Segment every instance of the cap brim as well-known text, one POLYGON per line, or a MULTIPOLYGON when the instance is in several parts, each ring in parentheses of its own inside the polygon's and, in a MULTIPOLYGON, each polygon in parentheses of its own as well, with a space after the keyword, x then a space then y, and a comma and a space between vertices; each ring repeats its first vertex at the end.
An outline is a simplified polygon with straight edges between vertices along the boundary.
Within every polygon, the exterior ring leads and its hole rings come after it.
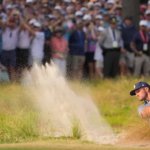
POLYGON ((132 96, 136 95, 135 92, 137 89, 130 91, 130 95, 132 96))

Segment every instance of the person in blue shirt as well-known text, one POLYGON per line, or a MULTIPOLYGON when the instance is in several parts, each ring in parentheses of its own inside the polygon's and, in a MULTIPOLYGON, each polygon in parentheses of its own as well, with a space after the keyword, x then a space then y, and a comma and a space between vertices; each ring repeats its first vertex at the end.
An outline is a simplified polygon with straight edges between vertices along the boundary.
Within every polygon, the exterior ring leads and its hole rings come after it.
POLYGON ((125 53, 124 52, 121 56, 120 65, 120 70, 123 74, 124 75, 131 74, 133 73, 134 63, 134 54, 133 49, 132 51, 130 44, 131 46, 131 42, 135 34, 136 34, 137 30, 133 22, 133 21, 132 17, 128 16, 126 17, 125 17, 123 22, 121 26, 122 37, 124 45, 125 53))
POLYGON ((139 31, 137 31, 137 32, 134 36, 131 42, 131 47, 135 55, 134 65, 134 69, 133 74, 134 76, 139 77, 142 75, 147 76, 149 76, 149 71, 150 71, 149 67, 150 61, 150 37, 147 31, 148 31, 147 25, 147 21, 145 20, 141 20, 139 23, 139 31))
POLYGON ((85 60, 85 50, 86 38, 85 34, 83 30, 83 24, 82 22, 78 22, 77 21, 76 26, 74 30, 71 34, 69 40, 69 47, 68 64, 68 69, 69 77, 73 78, 74 79, 82 79, 83 77, 83 71, 85 60))
POLYGON ((52 33, 49 27, 48 22, 49 21, 45 21, 43 25, 43 27, 42 31, 44 32, 45 38, 44 49, 44 53, 43 64, 48 63, 50 63, 51 55, 51 49, 49 43, 50 40, 52 36, 52 33))
POLYGON ((144 102, 144 104, 139 106, 138 109, 139 114, 142 118, 147 119, 149 119, 150 117, 150 85, 148 83, 141 81, 143 82, 139 82, 134 85, 134 89, 130 91, 130 95, 133 96, 137 96, 137 97, 139 100, 144 102))

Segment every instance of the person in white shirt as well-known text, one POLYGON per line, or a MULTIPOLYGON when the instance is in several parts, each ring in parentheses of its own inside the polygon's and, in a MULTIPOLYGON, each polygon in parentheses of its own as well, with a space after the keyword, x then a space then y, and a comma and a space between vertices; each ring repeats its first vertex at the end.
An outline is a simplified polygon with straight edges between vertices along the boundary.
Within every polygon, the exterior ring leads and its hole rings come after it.
POLYGON ((23 70, 24 69, 28 67, 29 54, 29 50, 31 42, 31 36, 28 30, 24 28, 26 27, 22 26, 21 26, 19 31, 18 40, 18 44, 16 53, 17 59, 16 63, 17 69, 17 75, 20 76, 23 70))
POLYGON ((15 81, 16 79, 16 73, 15 69, 16 65, 16 50, 17 46, 18 38, 19 27, 16 24, 15 20, 14 20, 11 18, 9 18, 6 23, 0 25, 2 25, 2 47, 1 60, 2 64, 6 67, 9 73, 9 76, 11 81, 15 81))
POLYGON ((44 47, 45 37, 44 32, 41 31, 41 28, 42 26, 40 22, 34 19, 32 23, 31 21, 31 25, 33 26, 29 26, 27 23, 23 22, 24 27, 30 32, 33 37, 32 38, 31 44, 30 47, 29 65, 31 66, 34 64, 32 63, 42 64, 42 62, 44 54, 44 47))
POLYGON ((121 36, 121 32, 117 29, 117 21, 115 17, 112 17, 110 20, 110 26, 101 34, 100 39, 100 43, 103 49, 104 59, 104 77, 113 78, 119 75, 119 65, 120 55, 122 51, 123 53, 123 41, 121 36))

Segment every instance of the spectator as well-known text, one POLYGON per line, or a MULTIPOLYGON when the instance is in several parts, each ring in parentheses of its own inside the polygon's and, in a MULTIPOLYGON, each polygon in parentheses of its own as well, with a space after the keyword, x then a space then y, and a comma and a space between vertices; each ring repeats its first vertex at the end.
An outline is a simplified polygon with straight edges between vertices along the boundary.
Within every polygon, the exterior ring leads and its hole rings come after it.
POLYGON ((83 75, 83 69, 85 61, 85 39, 86 41, 85 33, 83 31, 83 26, 82 22, 77 22, 76 24, 76 28, 74 30, 71 34, 69 40, 69 58, 68 63, 69 67, 68 69, 70 70, 68 70, 70 74, 70 77, 74 79, 82 79, 83 75))
MULTIPOLYGON (((15 38, 16 44, 19 48, 17 51, 17 64, 13 66, 17 67, 17 71, 24 68, 28 63, 27 58, 29 56, 24 57, 28 50, 22 53, 20 49, 26 48, 30 49, 29 57, 31 66, 34 62, 45 64, 46 62, 50 62, 51 49, 49 43, 51 36, 53 32, 57 26, 62 26, 64 33, 63 37, 68 41, 70 50, 68 55, 69 61, 68 65, 70 73, 73 78, 81 79, 83 76, 83 67, 85 63, 85 52, 87 49, 86 53, 90 59, 88 63, 91 79, 95 71, 91 71, 95 67, 91 67, 94 63, 93 57, 94 49, 99 51, 101 47, 106 55, 104 57, 104 71, 105 76, 107 66, 110 61, 110 60, 106 62, 108 55, 111 55, 113 62, 112 64, 119 63, 114 61, 119 59, 120 63, 120 70, 121 74, 126 75, 126 71, 125 67, 130 70, 133 70, 133 66, 134 54, 130 48, 130 42, 134 34, 134 26, 129 19, 125 19, 122 25, 122 0, 83 0, 85 1, 77 0, 19 0, 3 0, 3 2, 0 6, 0 20, 2 35, 10 28, 10 22, 14 22, 16 30, 18 30, 15 38), (110 25, 110 18, 114 17, 117 20, 115 29, 115 33, 118 39, 120 35, 120 31, 116 28, 120 28, 123 35, 122 37, 124 42, 125 49, 124 53, 120 52, 119 49, 122 49, 121 38, 118 42, 116 39, 118 45, 114 48, 112 43, 116 43, 110 40, 112 40, 113 35, 111 31, 112 27, 112 22, 110 25), (98 37, 96 31, 96 37, 89 38, 91 34, 94 30, 98 31, 96 30, 100 27, 106 28, 104 32, 100 33, 100 39, 103 39, 102 46, 106 46, 104 48, 99 46, 96 41, 98 37), (29 37, 28 41, 32 41, 24 47, 24 42, 28 42, 26 36, 23 41, 25 34, 22 33, 25 31, 29 33, 29 37), (106 49, 117 49, 119 51, 107 54, 106 49), (93 31, 88 29, 92 21, 93 25, 93 31), (93 52, 91 53, 92 41, 97 48, 92 48, 93 52), (20 17, 22 21, 23 19, 21 29, 20 26, 20 17), (109 38, 105 35, 108 31, 109 38), (86 42, 86 37, 88 37, 87 40, 87 45, 86 42), (27 23, 32 22, 30 25, 27 23), (131 61, 132 59, 132 63, 128 63, 131 61), (111 41, 110 43, 107 41, 111 41), (2 25, 7 24, 4 26, 2 25)), ((141 11, 141 18, 147 20, 149 25, 149 1, 147 4, 143 4, 141 11)), ((114 67, 111 67, 112 70, 110 72, 109 77, 115 77, 118 72, 119 68, 117 66, 117 71, 114 71, 114 67)), ((8 38, 4 39, 4 36, 2 36, 2 41, 9 44, 8 38)), ((9 73, 9 74, 12 79, 13 73, 9 73)), ((100 64, 99 60, 96 59, 97 64, 100 64)), ((13 72, 9 70, 7 66, 8 72, 13 72)), ((3 48, 7 47, 4 44, 3 48)), ((16 61, 15 57, 12 58, 16 61)), ((99 66, 97 66, 99 71, 99 66)))
POLYGON ((51 39, 50 43, 52 51, 52 60, 58 67, 62 74, 62 75, 66 76, 66 64, 67 66, 66 62, 67 54, 69 50, 68 48, 68 44, 67 40, 63 37, 63 29, 59 27, 56 27, 55 31, 54 29, 54 34, 51 39))
POLYGON ((103 48, 104 58, 104 77, 116 77, 118 75, 119 71, 119 62, 121 51, 123 47, 123 43, 120 31, 117 28, 117 22, 116 18, 112 17, 110 21, 110 27, 106 29, 100 38, 100 43, 103 48))
POLYGON ((46 19, 43 25, 42 31, 43 31, 45 36, 44 51, 43 64, 48 63, 50 63, 51 53, 51 48, 49 44, 50 38, 51 40, 52 33, 49 27, 48 22, 46 19))
POLYGON ((41 66, 44 55, 44 43, 45 39, 44 32, 42 32, 41 23, 35 19, 36 20, 30 20, 30 23, 32 24, 28 25, 27 23, 23 22, 24 27, 28 30, 33 37, 32 36, 32 41, 30 47, 30 52, 29 65, 31 65, 32 67, 33 63, 35 63, 40 64, 41 66))
POLYGON ((95 77, 95 70, 96 72, 95 65, 94 54, 95 52, 97 40, 96 29, 95 25, 91 22, 91 23, 88 24, 86 35, 87 44, 86 55, 86 61, 88 69, 89 77, 90 79, 94 79, 95 77))
POLYGON ((15 72, 16 64, 16 51, 18 39, 19 27, 16 21, 13 12, 9 17, 6 23, 3 24, 2 29, 2 46, 1 61, 3 65, 7 68, 9 75, 9 77, 11 81, 15 81, 16 79, 16 70, 15 72))
MULTIPOLYGON (((96 48, 94 54, 95 65, 96 73, 96 77, 99 78, 103 78, 103 58, 104 60, 103 55, 103 51, 99 43, 99 39, 96 44, 96 48)), ((100 26, 97 31, 98 31, 98 36, 97 34, 98 38, 99 38, 104 31, 104 28, 100 26)))
POLYGON ((21 77, 22 71, 26 68, 28 68, 29 64, 28 62, 29 58, 29 52, 31 40, 31 36, 27 29, 22 25, 21 24, 19 31, 18 37, 18 41, 16 54, 17 58, 16 56, 16 61, 17 73, 18 77, 21 77))
POLYGON ((135 54, 135 61, 134 76, 137 76, 138 77, 142 75, 143 74, 145 76, 149 76, 149 72, 150 56, 150 39, 149 35, 147 31, 147 21, 145 20, 141 20, 139 24, 139 32, 138 30, 136 34, 135 34, 133 39, 131 43, 131 46, 135 54), (142 71, 143 69, 143 72, 142 71))
POLYGON ((146 10, 145 13, 145 17, 147 21, 147 25, 149 32, 150 30, 150 10, 146 10))
POLYGON ((123 38, 125 52, 123 54, 122 52, 120 63, 120 69, 121 75, 126 75, 130 74, 132 75, 134 67, 134 53, 130 46, 132 40, 134 35, 135 35, 136 31, 137 31, 133 23, 133 21, 131 17, 125 17, 125 18, 122 25, 121 24, 122 40, 123 38))

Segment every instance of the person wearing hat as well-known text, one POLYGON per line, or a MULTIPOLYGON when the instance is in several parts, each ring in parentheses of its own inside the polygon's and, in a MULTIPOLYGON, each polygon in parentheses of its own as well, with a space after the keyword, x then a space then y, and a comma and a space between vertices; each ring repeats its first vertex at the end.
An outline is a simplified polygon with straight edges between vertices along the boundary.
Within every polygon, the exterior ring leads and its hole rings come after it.
POLYGON ((139 100, 144 102, 144 104, 140 106, 139 106, 138 110, 139 114, 141 117, 146 119, 150 118, 150 85, 148 83, 141 81, 142 82, 138 82, 134 85, 134 89, 130 91, 130 95, 133 96, 137 96, 137 97, 139 100))
POLYGON ((134 54, 132 49, 131 48, 130 44, 134 36, 134 35, 137 31, 137 30, 134 23, 133 22, 133 18, 129 16, 125 17, 123 22, 121 26, 122 37, 123 39, 124 45, 124 49, 127 51, 121 55, 120 64, 120 70, 121 74, 126 75, 130 74, 130 76, 133 72, 134 64, 134 54))
POLYGON ((68 42, 63 35, 64 35, 64 32, 62 27, 56 27, 50 41, 50 44, 52 52, 52 60, 56 65, 64 77, 65 76, 66 76, 67 67, 67 63, 66 60, 69 49, 68 46, 68 42))
POLYGON ((149 76, 149 73, 150 69, 149 71, 150 57, 150 39, 149 35, 147 31, 147 21, 145 20, 141 20, 139 23, 139 29, 135 34, 131 42, 131 47, 135 55, 134 65, 134 69, 133 74, 135 76, 139 76, 143 75, 145 76, 149 76))
POLYGON ((70 78, 75 79, 79 79, 79 80, 83 78, 83 70, 85 62, 85 51, 86 37, 85 32, 83 30, 83 22, 79 21, 80 22, 76 22, 75 25, 74 31, 70 34, 69 41, 69 47, 68 64, 68 73, 70 78))
POLYGON ((32 37, 32 41, 30 47, 29 65, 31 66, 34 64, 32 63, 42 64, 42 62, 44 55, 44 50, 45 36, 43 30, 42 32, 42 27, 41 23, 37 20, 35 19, 31 19, 29 22, 29 24, 27 23, 23 20, 21 20, 22 27, 23 25, 24 27, 24 28, 28 30, 32 37))
POLYGON ((8 17, 6 21, 7 22, 2 22, 1 21, 0 26, 2 30, 2 44, 1 61, 2 65, 3 65, 7 68, 9 75, 10 81, 16 81, 16 50, 18 42, 18 39, 19 27, 16 20, 16 16, 15 18, 13 13, 9 15, 8 16, 8 17))

